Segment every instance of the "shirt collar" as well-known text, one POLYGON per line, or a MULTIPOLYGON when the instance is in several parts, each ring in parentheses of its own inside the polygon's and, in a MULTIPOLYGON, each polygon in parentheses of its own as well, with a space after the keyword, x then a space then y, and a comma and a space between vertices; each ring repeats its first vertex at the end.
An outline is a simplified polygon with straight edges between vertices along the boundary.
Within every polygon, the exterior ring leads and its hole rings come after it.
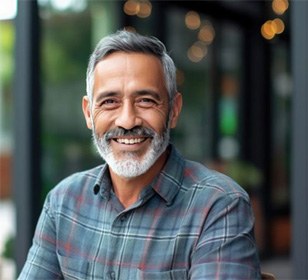
MULTIPOLYGON (((167 205, 171 205, 180 188, 182 184, 183 179, 184 159, 177 150, 171 143, 168 148, 170 152, 168 158, 164 167, 150 185, 151 187, 161 198, 165 200, 167 205)), ((104 198, 109 199, 112 188, 108 166, 109 165, 105 164, 100 171, 96 180, 93 190, 95 194, 100 194, 104 198)), ((145 193, 141 194, 141 198, 147 196, 149 188, 145 188, 145 193)))
POLYGON ((108 200, 110 196, 110 193, 112 188, 110 176, 108 166, 107 164, 104 164, 101 169, 98 175, 93 188, 93 191, 95 195, 99 193, 102 197, 108 200))

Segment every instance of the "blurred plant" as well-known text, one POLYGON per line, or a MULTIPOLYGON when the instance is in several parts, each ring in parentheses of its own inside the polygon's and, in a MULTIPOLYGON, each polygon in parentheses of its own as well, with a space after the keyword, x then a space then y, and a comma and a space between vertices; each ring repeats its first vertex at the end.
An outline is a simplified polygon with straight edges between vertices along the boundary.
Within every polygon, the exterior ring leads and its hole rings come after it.
POLYGON ((13 259, 13 254, 14 256, 13 250, 14 250, 13 246, 14 248, 14 243, 15 237, 12 235, 8 237, 5 242, 4 246, 4 250, 2 254, 3 257, 9 259, 13 259))
POLYGON ((6 86, 10 83, 13 71, 13 57, 12 52, 13 54, 14 34, 14 25, 12 21, 1 21, 0 26, 0 58, 1 56, 0 76, 1 82, 6 86))
POLYGON ((247 190, 252 191, 257 189, 263 181, 263 175, 262 173, 256 166, 249 162, 245 161, 235 160, 237 161, 231 161, 226 163, 225 166, 225 174, 226 174, 232 178, 247 190))
POLYGON ((256 191, 263 182, 263 175, 261 171, 253 164, 249 162, 240 160, 232 160, 228 161, 218 161, 210 163, 209 167, 214 169, 227 175, 234 180, 246 190, 250 192, 256 191))

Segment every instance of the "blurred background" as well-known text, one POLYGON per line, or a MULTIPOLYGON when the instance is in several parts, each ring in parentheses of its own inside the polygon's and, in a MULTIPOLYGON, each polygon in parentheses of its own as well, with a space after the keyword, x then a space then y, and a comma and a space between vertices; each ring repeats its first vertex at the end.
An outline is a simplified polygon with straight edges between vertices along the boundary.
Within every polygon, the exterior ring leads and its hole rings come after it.
MULTIPOLYGON (((62 179, 71 173, 89 168, 101 163, 91 144, 91 135, 85 124, 81 108, 81 98, 86 93, 85 74, 89 55, 100 38, 119 29, 125 28, 143 34, 156 36, 165 43, 177 66, 177 86, 184 98, 184 108, 177 128, 172 135, 173 141, 185 156, 231 176, 243 186, 250 194, 256 217, 256 238, 264 270, 272 272, 280 279, 290 279, 294 273, 292 263, 292 252, 301 246, 292 243, 292 203, 292 187, 300 193, 299 184, 293 185, 294 156, 292 140, 297 131, 293 126, 306 127, 305 118, 295 124, 292 113, 295 104, 308 104, 305 96, 294 101, 294 70, 291 65, 295 58, 300 62, 303 58, 292 56, 296 47, 307 46, 307 37, 301 37, 301 31, 294 31, 295 26, 306 29, 291 16, 303 19, 308 11, 306 1, 298 1, 304 8, 293 8, 297 3, 286 0, 248 1, 162 1, 137 0, 117 1, 71 0, 36 0, 31 1, 1 0, 0 9, 0 205, 0 279, 14 279, 24 263, 30 245, 37 219, 47 192, 62 179)), ((307 170, 307 152, 303 151, 307 170)), ((304 202, 298 201, 298 207, 304 207, 304 202)), ((307 261, 307 251, 301 261, 307 261)))

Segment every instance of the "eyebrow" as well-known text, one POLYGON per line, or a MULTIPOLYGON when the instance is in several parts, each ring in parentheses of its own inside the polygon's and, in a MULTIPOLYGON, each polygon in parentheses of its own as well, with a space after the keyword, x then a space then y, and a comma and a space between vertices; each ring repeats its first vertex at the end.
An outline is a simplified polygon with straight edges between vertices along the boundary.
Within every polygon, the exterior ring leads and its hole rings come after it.
POLYGON ((116 92, 110 91, 110 92, 108 91, 106 92, 102 92, 98 93, 97 97, 95 98, 95 102, 98 103, 103 99, 107 97, 110 97, 119 96, 120 94, 116 92))
MULTIPOLYGON (((157 92, 151 89, 142 89, 144 90, 139 90, 134 92, 132 95, 135 96, 139 97, 142 96, 150 96, 159 101, 163 100, 162 99, 161 95, 157 92)), ((98 93, 97 97, 95 98, 95 102, 98 103, 103 99, 109 97, 113 97, 120 96, 121 94, 115 91, 105 91, 107 92, 102 92, 98 93)))
POLYGON ((135 92, 134 95, 138 96, 142 96, 149 95, 153 97, 155 99, 159 101, 162 99, 160 94, 157 92, 153 90, 149 89, 143 89, 145 90, 140 90, 135 92))

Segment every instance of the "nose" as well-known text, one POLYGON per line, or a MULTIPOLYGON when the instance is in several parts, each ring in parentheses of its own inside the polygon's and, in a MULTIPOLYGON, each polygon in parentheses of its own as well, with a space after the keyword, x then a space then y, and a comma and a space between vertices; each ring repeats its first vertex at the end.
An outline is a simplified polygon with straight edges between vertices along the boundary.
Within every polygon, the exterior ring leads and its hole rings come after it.
POLYGON ((126 100, 119 109, 119 111, 118 115, 115 120, 115 125, 119 127, 121 127, 127 130, 131 129, 134 127, 139 126, 142 124, 142 120, 138 114, 138 113, 135 107, 134 108, 134 103, 128 100, 126 100))

